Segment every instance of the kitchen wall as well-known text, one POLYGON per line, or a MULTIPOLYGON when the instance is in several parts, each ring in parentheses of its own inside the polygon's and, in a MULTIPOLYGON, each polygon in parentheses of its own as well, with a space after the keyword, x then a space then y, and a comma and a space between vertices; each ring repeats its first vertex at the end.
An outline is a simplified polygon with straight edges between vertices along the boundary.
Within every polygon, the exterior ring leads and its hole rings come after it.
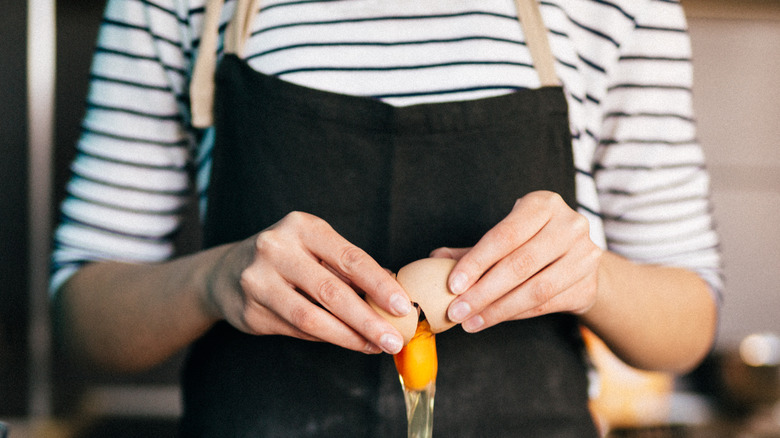
POLYGON ((712 179, 713 203, 722 241, 726 279, 726 289, 718 347, 722 349, 732 348, 748 334, 769 331, 780 334, 780 202, 780 0, 760 1, 682 0, 688 9, 695 67, 694 100, 701 142, 706 152, 712 179))

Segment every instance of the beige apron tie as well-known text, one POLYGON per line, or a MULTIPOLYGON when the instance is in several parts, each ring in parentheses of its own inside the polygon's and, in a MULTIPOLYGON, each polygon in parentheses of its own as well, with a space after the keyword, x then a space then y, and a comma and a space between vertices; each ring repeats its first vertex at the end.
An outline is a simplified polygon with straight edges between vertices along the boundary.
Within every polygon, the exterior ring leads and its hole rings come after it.
MULTIPOLYGON (((210 126, 213 122, 214 77, 217 63, 217 43, 219 32, 219 26, 224 0, 207 0, 200 45, 198 51, 190 86, 190 92, 192 123, 193 127, 202 128, 210 126)), ((251 19, 259 10, 260 0, 238 0, 234 16, 230 21, 226 30, 224 46, 225 53, 233 53, 243 58, 244 46, 251 30, 251 19)))
POLYGON ((547 29, 543 21, 537 0, 515 0, 518 16, 523 28, 525 34, 528 47, 531 54, 534 65, 540 80, 541 86, 559 86, 560 82, 554 68, 555 60, 550 47, 547 33, 547 29))
MULTIPOLYGON (((202 36, 190 85, 190 92, 192 123, 193 127, 204 128, 210 126, 213 122, 214 77, 216 68, 218 30, 224 0, 207 0, 202 36)), ((560 83, 554 68, 555 59, 552 54, 547 35, 547 31, 542 18, 537 0, 515 0, 518 16, 523 27, 531 56, 542 86, 558 86, 560 83)), ((251 29, 251 19, 260 9, 260 0, 237 0, 236 10, 226 30, 225 41, 225 53, 233 53, 243 58, 244 46, 251 29)))

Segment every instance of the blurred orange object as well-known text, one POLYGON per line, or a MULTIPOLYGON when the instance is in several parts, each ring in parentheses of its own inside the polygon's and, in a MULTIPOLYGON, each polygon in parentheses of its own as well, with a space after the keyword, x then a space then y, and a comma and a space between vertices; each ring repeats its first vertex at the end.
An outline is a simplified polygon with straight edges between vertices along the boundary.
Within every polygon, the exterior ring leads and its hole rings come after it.
POLYGON ((586 328, 581 329, 588 354, 595 369, 595 373, 592 383, 590 408, 599 427, 605 432, 613 428, 654 426, 668 423, 671 398, 674 388, 674 376, 667 373, 643 371, 629 366, 612 353, 603 341, 586 328))
POLYGON ((412 339, 399 353, 394 356, 395 365, 398 372, 406 389, 416 391, 422 391, 427 385, 435 380, 437 374, 438 364, 435 340, 435 336, 431 331, 430 326, 426 320, 424 320, 418 323, 416 331, 412 339))

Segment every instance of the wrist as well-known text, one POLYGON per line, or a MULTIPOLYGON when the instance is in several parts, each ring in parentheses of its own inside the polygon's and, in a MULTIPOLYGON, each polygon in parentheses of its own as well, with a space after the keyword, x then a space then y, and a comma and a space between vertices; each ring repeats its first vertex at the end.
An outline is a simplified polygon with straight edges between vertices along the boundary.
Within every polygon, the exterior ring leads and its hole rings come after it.
POLYGON ((595 297, 591 306, 579 315, 581 323, 599 336, 606 335, 610 332, 610 326, 622 326, 624 317, 614 309, 619 309, 621 296, 615 294, 621 287, 618 283, 619 276, 615 276, 615 271, 621 269, 630 269, 633 264, 627 260, 605 250, 602 255, 597 270, 597 281, 595 297))
POLYGON ((191 283, 191 290, 195 292, 197 305, 203 317, 212 324, 220 320, 224 319, 224 315, 221 296, 231 290, 234 276, 228 272, 231 265, 228 260, 233 243, 206 250, 200 256, 202 260, 198 265, 195 275, 190 276, 191 283))

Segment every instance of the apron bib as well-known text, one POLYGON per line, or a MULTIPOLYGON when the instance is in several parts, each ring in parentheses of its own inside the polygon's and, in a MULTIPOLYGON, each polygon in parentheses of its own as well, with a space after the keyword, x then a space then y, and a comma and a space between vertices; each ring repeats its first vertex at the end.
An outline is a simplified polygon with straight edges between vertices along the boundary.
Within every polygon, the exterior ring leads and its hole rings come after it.
MULTIPOLYGON (((441 246, 470 246, 509 213, 516 199, 533 190, 552 190, 562 195, 569 205, 575 206, 574 175, 566 101, 561 87, 546 87, 480 100, 395 107, 374 100, 306 88, 259 73, 234 54, 226 54, 217 69, 214 114, 216 137, 204 232, 206 247, 239 240, 261 231, 296 209, 324 218, 339 233, 393 271, 441 246)), ((365 355, 330 345, 277 336, 249 336, 222 322, 193 344, 183 372, 184 414, 182 420, 182 436, 277 437, 405 437, 406 421, 401 387, 390 355, 365 355)), ((458 328, 437 335, 439 361, 434 428, 437 437, 596 437, 587 405, 587 382, 575 317, 551 314, 540 318, 504 323, 477 334, 467 334, 458 328)))

